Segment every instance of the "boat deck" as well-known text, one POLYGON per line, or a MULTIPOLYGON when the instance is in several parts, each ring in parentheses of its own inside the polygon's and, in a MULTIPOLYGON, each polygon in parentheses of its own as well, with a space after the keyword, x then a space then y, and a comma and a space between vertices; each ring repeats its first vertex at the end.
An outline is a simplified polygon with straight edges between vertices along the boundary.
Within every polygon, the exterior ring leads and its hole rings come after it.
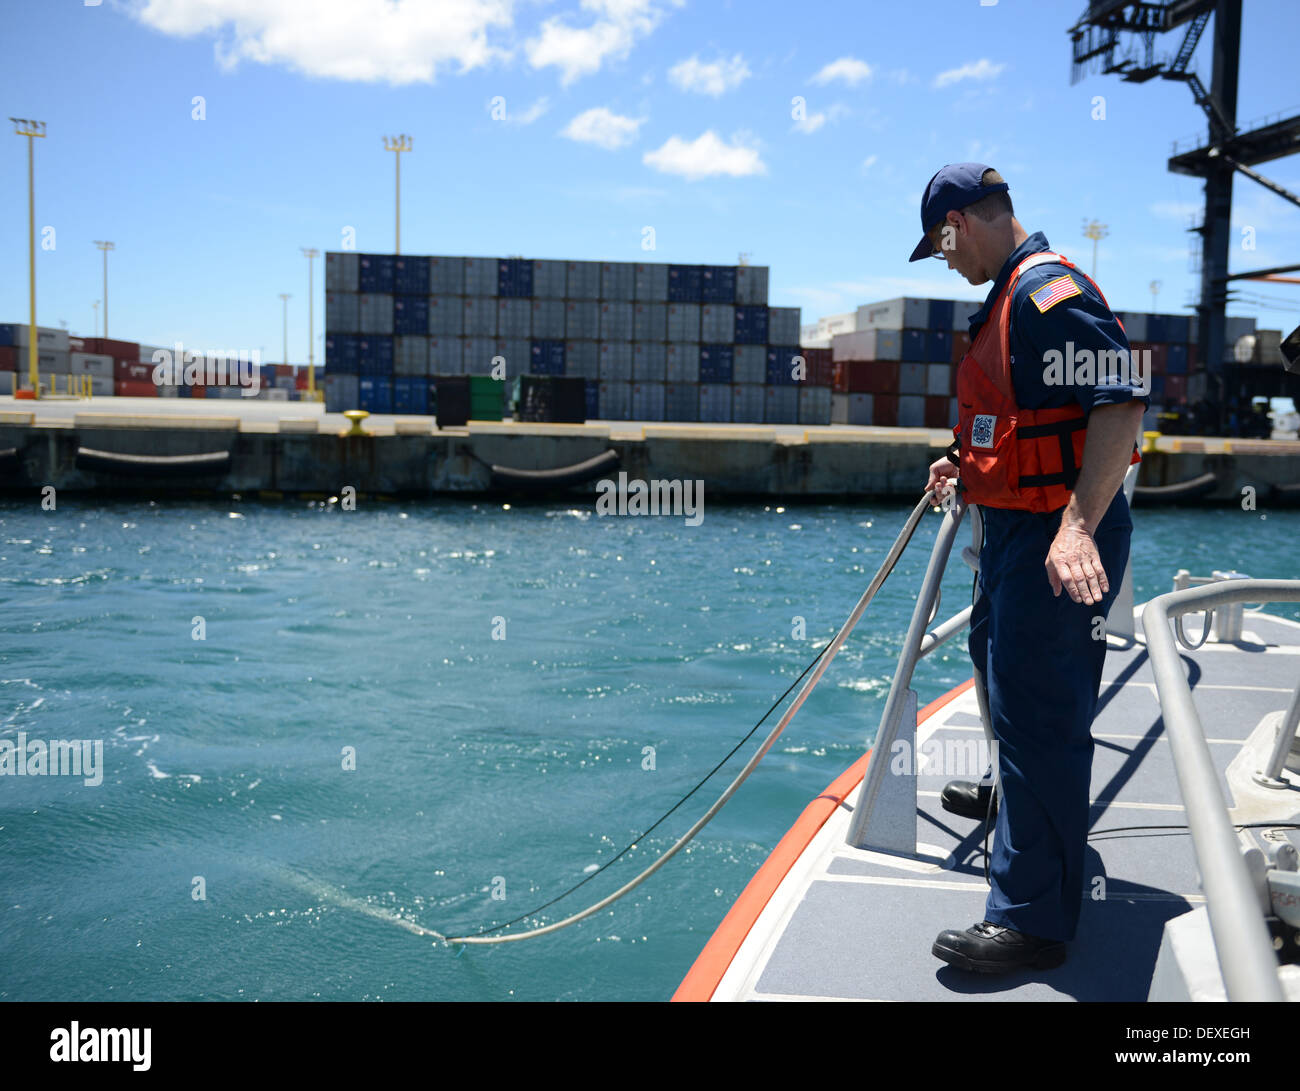
MULTIPOLYGON (((917 850, 944 863, 854 849, 844 843, 859 786, 847 794, 795 862, 753 924, 711 997, 716 1000, 1013 1000, 1146 1001, 1165 922, 1204 903, 1191 838, 1185 830, 1105 832, 1121 826, 1185 824, 1183 806, 1139 621, 1137 642, 1124 649, 1112 638, 1093 735, 1096 743, 1092 777, 1092 807, 1079 932, 1062 967, 1048 971, 1025 970, 1003 976, 970 974, 949 967, 931 954, 931 942, 945 928, 963 929, 982 919, 987 888, 984 876, 983 823, 950 815, 940 807, 939 792, 950 777, 918 773, 917 850)), ((1246 612, 1241 642, 1180 650, 1226 799, 1233 801, 1225 771, 1264 716, 1285 707, 1300 675, 1300 625, 1271 615, 1246 612)), ((929 739, 983 740, 975 691, 969 686, 918 724, 917 753, 925 753, 929 739)), ((1268 814, 1281 820, 1300 809, 1300 792, 1289 791, 1268 814)), ((1188 618, 1189 636, 1199 634, 1200 619, 1188 618)))

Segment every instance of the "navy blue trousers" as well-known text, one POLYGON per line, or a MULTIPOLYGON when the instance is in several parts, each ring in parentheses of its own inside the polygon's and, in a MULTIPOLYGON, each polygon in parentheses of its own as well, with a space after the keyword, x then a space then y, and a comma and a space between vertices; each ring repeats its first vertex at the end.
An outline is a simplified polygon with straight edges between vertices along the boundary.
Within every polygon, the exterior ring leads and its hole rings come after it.
POLYGON ((1104 624, 1127 564, 1132 526, 1122 489, 1093 533, 1110 587, 1100 604, 1074 603, 1065 590, 1054 597, 1044 563, 1064 510, 1046 514, 984 508, 985 538, 980 555, 979 596, 972 613, 969 646, 973 665, 985 677, 1000 778, 1001 796, 990 866, 992 885, 984 914, 990 922, 1039 937, 1062 941, 1074 939, 1081 905, 1093 746, 1090 726, 1095 716, 1106 650, 1104 624))

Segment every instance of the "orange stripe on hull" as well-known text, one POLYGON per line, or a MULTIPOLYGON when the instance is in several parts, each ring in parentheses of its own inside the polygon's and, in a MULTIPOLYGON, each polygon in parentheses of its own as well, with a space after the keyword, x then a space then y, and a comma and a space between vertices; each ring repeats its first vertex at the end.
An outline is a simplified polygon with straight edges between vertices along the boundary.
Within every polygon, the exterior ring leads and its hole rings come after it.
MULTIPOLYGON (((869 750, 807 806, 746 887, 702 951, 673 996, 672 1002, 702 1002, 710 999, 752 927, 789 871, 836 809, 862 782, 870 756, 869 750)), ((925 706, 918 715, 919 724, 975 685, 972 678, 925 706)))

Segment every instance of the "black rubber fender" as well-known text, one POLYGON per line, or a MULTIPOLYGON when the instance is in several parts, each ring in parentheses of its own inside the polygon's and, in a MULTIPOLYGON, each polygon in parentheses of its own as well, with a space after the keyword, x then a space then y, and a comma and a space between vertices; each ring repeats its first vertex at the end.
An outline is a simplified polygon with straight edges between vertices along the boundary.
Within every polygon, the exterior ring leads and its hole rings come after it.
POLYGON ((492 483, 494 487, 533 490, 562 488, 587 483, 617 469, 620 459, 617 451, 611 449, 580 463, 548 470, 522 470, 491 464, 492 483))
POLYGON ((81 470, 130 477, 206 477, 227 472, 230 462, 230 451, 224 451, 183 455, 137 455, 103 451, 79 446, 76 456, 76 467, 81 470))
POLYGON ((1164 486, 1136 486, 1134 493, 1134 500, 1144 503, 1173 503, 1198 499, 1211 493, 1218 486, 1218 479, 1216 473, 1209 472, 1186 481, 1164 486))

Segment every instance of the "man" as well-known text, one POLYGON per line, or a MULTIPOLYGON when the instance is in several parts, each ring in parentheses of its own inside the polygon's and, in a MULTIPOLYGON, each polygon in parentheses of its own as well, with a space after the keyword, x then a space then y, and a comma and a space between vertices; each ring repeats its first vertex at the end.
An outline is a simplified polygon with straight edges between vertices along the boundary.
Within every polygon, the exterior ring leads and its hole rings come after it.
POLYGON ((946 166, 931 179, 922 198, 923 237, 910 260, 939 257, 974 285, 994 282, 982 309, 970 318, 972 345, 958 370, 959 421, 950 454, 931 466, 927 487, 943 497, 960 483, 970 502, 981 504, 985 533, 968 646, 997 748, 999 800, 989 786, 954 781, 943 791, 943 806, 952 813, 982 819, 997 805, 985 920, 963 931, 943 931, 931 952, 960 970, 990 972, 1059 966, 1076 931, 1085 879, 1083 872, 1093 743, 1091 735, 1106 648, 1103 624, 1127 563, 1132 525, 1121 486, 1128 466, 1138 460, 1135 439, 1146 404, 1143 372, 1134 378, 1123 329, 1093 282, 1017 221, 1004 179, 988 166, 966 163, 946 166), (1095 361, 1088 370, 1060 367, 1061 359, 1095 361))

